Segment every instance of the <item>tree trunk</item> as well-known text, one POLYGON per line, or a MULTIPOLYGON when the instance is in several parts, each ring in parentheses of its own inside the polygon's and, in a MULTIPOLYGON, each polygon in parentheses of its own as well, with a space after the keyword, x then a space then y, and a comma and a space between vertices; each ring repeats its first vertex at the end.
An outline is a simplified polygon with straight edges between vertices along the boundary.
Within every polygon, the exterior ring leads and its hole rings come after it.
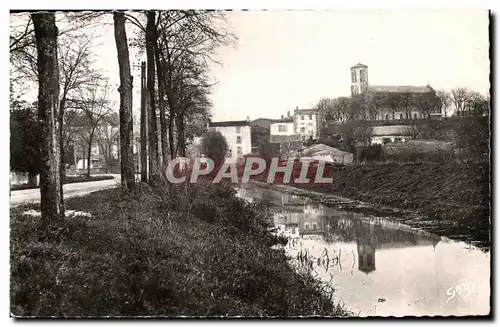
POLYGON ((166 169, 168 161, 168 141, 166 121, 165 114, 165 105, 164 101, 165 93, 165 89, 164 85, 165 81, 162 66, 160 60, 160 53, 155 36, 154 48, 155 52, 155 58, 157 69, 159 100, 160 126, 161 145, 162 153, 162 172, 166 172, 166 169))
POLYGON ((58 120, 60 128, 59 129, 59 136, 60 158, 61 165, 60 168, 60 195, 62 204, 64 207, 63 189, 63 185, 65 181, 66 177, 66 172, 64 160, 65 154, 64 131, 63 127, 64 121, 64 111, 66 100, 66 93, 63 89, 63 95, 60 101, 60 105, 59 109, 58 120))
POLYGON ((149 139, 149 159, 150 173, 152 177, 157 176, 159 169, 158 165, 159 161, 158 148, 157 118, 155 102, 155 73, 154 46, 156 33, 155 20, 155 11, 148 11, 147 16, 146 39, 147 69, 147 86, 149 93, 149 129, 148 133, 149 139))
POLYGON ((59 76, 57 39, 58 31, 56 26, 54 13, 31 14, 33 22, 38 56, 37 62, 39 86, 38 95, 38 116, 40 125, 42 141, 40 152, 41 157, 40 182, 41 204, 41 228, 46 228, 53 222, 64 218, 64 206, 63 208, 60 174, 61 165, 60 150, 60 126, 58 117, 59 111, 59 76))
POLYGON ((132 92, 132 79, 130 66, 128 46, 125 25, 125 18, 123 12, 113 12, 115 39, 117 48, 120 78, 120 86, 118 90, 120 94, 120 151, 121 173, 121 185, 129 190, 133 189, 135 182, 135 178, 133 156, 133 137, 132 92))
POLYGON ((147 152, 147 104, 146 97, 147 99, 146 88, 146 62, 141 62, 141 107, 140 130, 140 148, 141 178, 141 182, 146 183, 147 181, 147 159, 148 161, 147 152))
POLYGON ((176 118, 176 122, 178 139, 178 153, 180 157, 185 157, 186 155, 185 133, 184 119, 183 114, 179 113, 176 118))
POLYGON ((37 185, 37 178, 36 180, 37 175, 38 174, 34 173, 29 172, 28 175, 28 185, 31 187, 36 187, 37 185))
POLYGON ((88 163, 87 168, 87 178, 90 178, 91 172, 91 154, 93 135, 93 131, 92 131, 89 137, 88 149, 87 154, 87 161, 88 163))
POLYGON ((171 159, 174 159, 176 156, 175 140, 174 131, 174 121, 175 113, 173 107, 174 106, 168 106, 170 107, 169 124, 168 135, 169 139, 169 143, 170 153, 171 159))

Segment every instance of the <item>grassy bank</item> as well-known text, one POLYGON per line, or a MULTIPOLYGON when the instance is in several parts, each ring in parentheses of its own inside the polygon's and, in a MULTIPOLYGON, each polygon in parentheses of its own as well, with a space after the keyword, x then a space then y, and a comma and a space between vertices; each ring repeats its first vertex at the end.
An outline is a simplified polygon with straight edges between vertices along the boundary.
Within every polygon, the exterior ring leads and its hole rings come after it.
POLYGON ((294 186, 337 195, 378 205, 387 206, 416 212, 424 216, 422 220, 415 221, 409 220, 404 222, 414 226, 421 227, 437 234, 475 243, 481 246, 490 246, 490 240, 491 228, 489 218, 490 214, 489 163, 451 163, 443 165, 423 163, 421 164, 399 164, 357 165, 333 168, 333 184, 298 184, 294 186))
MULTIPOLYGON (((88 177, 84 176, 66 176, 66 179, 63 184, 79 183, 84 182, 92 182, 96 181, 109 180, 114 178, 115 177, 108 175, 104 175, 106 176, 92 176, 88 177)), ((10 190, 13 191, 19 190, 34 189, 38 188, 38 186, 34 186, 26 184, 23 184, 19 185, 11 185, 10 190)))
POLYGON ((93 217, 77 216, 67 219, 49 232, 36 231, 40 218, 23 214, 24 210, 37 208, 33 205, 11 209, 11 312, 17 316, 177 316, 182 315, 207 316, 238 315, 249 316, 346 315, 345 311, 333 303, 322 285, 310 276, 297 273, 290 266, 283 249, 272 249, 272 245, 285 241, 273 236, 268 230, 270 224, 264 207, 258 204, 250 204, 236 197, 232 188, 222 185, 196 185, 156 189, 141 185, 136 192, 126 194, 116 188, 66 200, 67 209, 89 212, 93 217))

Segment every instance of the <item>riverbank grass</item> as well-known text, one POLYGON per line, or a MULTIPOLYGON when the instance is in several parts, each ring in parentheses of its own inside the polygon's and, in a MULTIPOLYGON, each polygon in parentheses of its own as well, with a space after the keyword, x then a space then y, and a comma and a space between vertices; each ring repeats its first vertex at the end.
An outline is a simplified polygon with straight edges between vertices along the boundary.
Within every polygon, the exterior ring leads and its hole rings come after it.
POLYGON ((66 200, 66 208, 87 214, 68 217, 49 233, 38 230, 39 217, 25 213, 38 209, 36 205, 11 208, 11 313, 15 316, 59 317, 148 316, 242 316, 251 317, 274 316, 347 316, 346 310, 333 302, 325 287, 310 276, 296 272, 291 267, 283 249, 272 246, 285 241, 272 235, 269 231, 270 224, 265 208, 258 204, 251 204, 235 196, 234 188, 222 185, 179 185, 154 189, 141 184, 134 193, 126 193, 116 188, 66 200))

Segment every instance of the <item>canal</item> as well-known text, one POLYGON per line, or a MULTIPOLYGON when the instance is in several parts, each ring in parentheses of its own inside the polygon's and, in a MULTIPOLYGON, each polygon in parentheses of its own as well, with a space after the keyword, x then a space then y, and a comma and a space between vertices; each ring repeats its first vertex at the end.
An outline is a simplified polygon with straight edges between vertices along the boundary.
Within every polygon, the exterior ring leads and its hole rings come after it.
POLYGON ((252 184, 245 184, 237 189, 239 196, 249 201, 261 201, 267 205, 278 233, 287 236, 290 240, 285 248, 292 261, 298 268, 309 269, 309 272, 333 288, 335 300, 342 302, 346 308, 361 316, 437 316, 488 315, 490 308, 490 253, 466 244, 428 233, 387 219, 368 216, 359 213, 337 210, 312 201, 311 199, 262 188, 252 184))

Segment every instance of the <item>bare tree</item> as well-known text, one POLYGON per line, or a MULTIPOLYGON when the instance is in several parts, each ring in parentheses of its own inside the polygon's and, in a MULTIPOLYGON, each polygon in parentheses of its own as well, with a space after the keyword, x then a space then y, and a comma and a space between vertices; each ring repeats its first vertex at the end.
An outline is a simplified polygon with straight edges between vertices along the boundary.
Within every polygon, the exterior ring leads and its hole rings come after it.
POLYGON ((120 78, 120 86, 118 90, 120 94, 120 140, 121 180, 123 186, 130 190, 135 186, 135 179, 133 159, 133 148, 132 93, 132 80, 127 39, 125 27, 125 17, 123 12, 113 12, 114 21, 115 39, 117 48, 120 78))
POLYGON ((82 113, 83 131, 82 136, 86 142, 87 154, 87 176, 90 177, 91 171, 91 162, 92 146, 95 140, 96 132, 105 118, 111 114, 111 103, 109 97, 109 85, 107 79, 103 84, 105 85, 96 84, 80 90, 79 101, 82 113))
POLYGON ((451 96, 449 92, 445 90, 439 90, 436 92, 436 96, 437 106, 439 110, 443 115, 444 113, 444 117, 447 118, 452 100, 451 96))
POLYGON ((56 220, 64 218, 64 208, 60 191, 61 187, 60 172, 61 166, 59 142, 60 132, 59 134, 60 125, 58 120, 59 106, 59 75, 57 41, 58 30, 55 23, 55 17, 54 13, 38 13, 30 15, 33 21, 35 37, 38 55, 37 60, 39 88, 38 93, 38 115, 40 126, 42 143, 40 153, 42 160, 40 175, 40 182, 41 204, 42 228, 46 228, 56 220))
POLYGON ((489 112, 489 103, 490 101, 488 97, 476 91, 471 91, 469 94, 469 98, 466 104, 467 109, 469 115, 473 115, 478 116, 486 114, 490 113, 489 112))
MULTIPOLYGON (((94 79, 98 77, 96 71, 91 68, 94 61, 92 51, 92 36, 84 33, 74 33, 75 29, 67 28, 67 30, 58 37, 58 58, 60 78, 60 100, 58 119, 61 127, 59 131, 61 167, 61 199, 63 190, 62 187, 66 176, 66 172, 64 160, 69 141, 65 136, 71 134, 70 125, 65 123, 69 121, 64 116, 66 108, 71 101, 70 97, 74 95, 75 90, 89 83, 94 79)), ((24 81, 37 81, 38 75, 36 61, 36 50, 30 42, 31 33, 27 32, 15 37, 11 45, 11 50, 14 54, 11 58, 12 67, 24 81)), ((29 30, 31 19, 26 23, 26 29, 29 30)), ((15 35, 16 28, 12 33, 15 35)))
POLYGON ((415 104, 418 100, 417 98, 416 100, 414 94, 407 92, 408 93, 403 93, 399 95, 399 103, 402 109, 404 109, 405 115, 407 119, 412 119, 411 112, 411 106, 415 104))
POLYGON ((113 147, 118 144, 119 132, 119 118, 117 114, 113 112, 103 118, 103 124, 101 124, 97 130, 97 136, 96 140, 98 144, 100 152, 104 158, 106 173, 108 173, 108 169, 110 165, 114 164, 117 158, 116 158, 113 147))
MULTIPOLYGON (((168 139, 170 154, 172 158, 176 156, 176 148, 181 149, 185 148, 183 132, 185 132, 184 124, 186 120, 185 113, 181 108, 185 92, 191 92, 183 85, 191 85, 196 84, 200 87, 208 89, 213 85, 203 78, 193 78, 194 75, 203 76, 206 71, 207 63, 214 62, 214 52, 219 45, 229 44, 235 39, 233 35, 227 32, 223 25, 225 18, 224 14, 219 12, 196 11, 163 12, 159 18, 158 33, 160 62, 164 79, 164 87, 165 105, 168 109, 168 139), (175 147, 174 124, 177 129, 178 139, 181 144, 175 147), (180 76, 186 81, 179 83, 180 76)), ((161 128, 167 128, 164 123, 161 128)))
POLYGON ((401 107, 401 100, 402 98, 397 94, 386 94, 385 97, 386 103, 388 104, 392 114, 392 120, 396 119, 395 118, 395 113, 398 108, 401 107))
POLYGON ((149 164, 151 177, 158 175, 160 165, 158 149, 157 117, 156 104, 155 79, 156 78, 155 69, 155 52, 157 39, 156 24, 156 11, 148 11, 147 14, 146 39, 147 69, 147 88, 149 92, 149 127, 148 131, 149 147, 149 164))
POLYGON ((458 88, 456 88, 451 91, 451 98, 453 103, 454 103, 457 114, 459 117, 464 115, 465 111, 466 104, 469 99, 470 95, 470 91, 466 88, 462 87, 458 88))
POLYGON ((422 112, 424 118, 426 118, 431 119, 431 113, 435 112, 439 110, 439 103, 437 97, 433 94, 423 94, 418 97, 416 104, 418 105, 422 112))

